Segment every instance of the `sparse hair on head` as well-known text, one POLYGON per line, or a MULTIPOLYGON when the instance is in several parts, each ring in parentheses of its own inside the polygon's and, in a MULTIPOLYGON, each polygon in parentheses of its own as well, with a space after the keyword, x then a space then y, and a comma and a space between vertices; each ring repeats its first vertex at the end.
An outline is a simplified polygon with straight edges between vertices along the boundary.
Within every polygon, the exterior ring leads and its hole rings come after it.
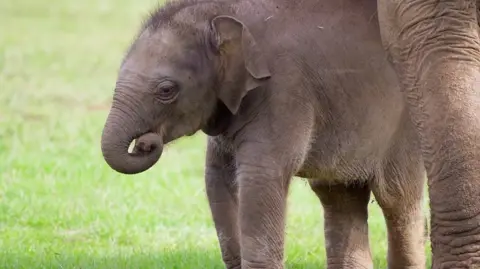
POLYGON ((196 36, 192 40, 198 40, 204 42, 209 33, 210 28, 208 24, 215 16, 222 14, 231 14, 233 11, 231 5, 238 0, 167 0, 162 4, 158 3, 156 7, 146 16, 142 23, 141 27, 137 33, 122 60, 122 64, 134 48, 137 40, 146 31, 155 32, 163 28, 167 28, 174 31, 177 36, 186 33, 196 36))
MULTIPOLYGON (((180 13, 186 14, 183 11, 187 9, 194 8, 193 16, 198 15, 199 11, 206 11, 208 10, 214 13, 218 12, 226 1, 224 0, 168 0, 163 4, 159 4, 159 6, 151 12, 147 18, 143 23, 142 31, 148 28, 154 30, 158 28, 163 25, 171 25, 176 23, 175 20, 176 16, 180 13), (200 4, 203 7, 199 7, 200 4)), ((203 15, 208 15, 204 13, 203 15)))

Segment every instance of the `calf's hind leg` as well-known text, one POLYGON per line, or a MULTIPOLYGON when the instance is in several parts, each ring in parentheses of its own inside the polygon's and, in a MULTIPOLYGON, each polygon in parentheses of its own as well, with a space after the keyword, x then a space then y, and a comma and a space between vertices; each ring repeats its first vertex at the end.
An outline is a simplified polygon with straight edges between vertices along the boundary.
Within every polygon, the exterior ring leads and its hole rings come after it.
POLYGON ((372 186, 372 191, 385 217, 388 234, 388 265, 389 269, 402 268, 421 269, 425 268, 425 259, 424 232, 425 226, 423 212, 423 205, 422 200, 424 180, 422 169, 422 162, 414 162, 406 163, 406 160, 395 160, 386 164, 384 170, 384 178, 376 179, 372 186))
POLYGON ((327 259, 328 269, 351 268, 367 269, 373 267, 369 245, 368 232, 368 205, 370 194, 370 188, 366 185, 360 186, 330 185, 317 181, 310 181, 310 186, 319 198, 324 208, 324 222, 327 259))

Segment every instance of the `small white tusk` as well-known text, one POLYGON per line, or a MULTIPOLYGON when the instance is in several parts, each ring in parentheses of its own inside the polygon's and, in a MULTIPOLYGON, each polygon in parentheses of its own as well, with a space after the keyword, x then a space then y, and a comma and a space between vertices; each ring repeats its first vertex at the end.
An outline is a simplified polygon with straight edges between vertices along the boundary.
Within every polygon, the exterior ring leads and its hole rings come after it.
POLYGON ((131 143, 128 148, 128 153, 132 153, 136 143, 136 139, 134 139, 131 143))

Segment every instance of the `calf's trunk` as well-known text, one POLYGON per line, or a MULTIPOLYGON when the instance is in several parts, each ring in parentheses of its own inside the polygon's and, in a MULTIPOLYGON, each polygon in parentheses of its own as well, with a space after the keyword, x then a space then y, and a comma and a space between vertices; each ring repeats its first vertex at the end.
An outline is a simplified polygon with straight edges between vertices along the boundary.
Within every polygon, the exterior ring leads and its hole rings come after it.
POLYGON ((125 174, 136 174, 144 171, 150 168, 157 162, 161 155, 163 150, 163 144, 162 137, 156 133, 148 132, 149 126, 141 119, 136 120, 130 116, 135 114, 126 115, 125 111, 113 107, 109 114, 102 134, 101 143, 102 154, 105 160, 110 167, 118 172, 125 174), (137 141, 131 154, 128 151, 129 146, 135 138, 137 141))

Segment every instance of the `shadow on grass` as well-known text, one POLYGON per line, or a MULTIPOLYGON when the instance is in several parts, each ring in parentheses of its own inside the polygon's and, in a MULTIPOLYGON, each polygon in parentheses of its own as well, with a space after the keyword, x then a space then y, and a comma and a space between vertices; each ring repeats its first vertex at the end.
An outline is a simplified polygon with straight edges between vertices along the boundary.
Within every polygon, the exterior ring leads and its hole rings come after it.
MULTIPOLYGON (((143 269, 223 269, 225 268, 217 250, 169 250, 164 252, 153 253, 125 251, 125 253, 99 254, 95 254, 93 248, 90 253, 80 252, 66 254, 56 253, 49 253, 45 251, 37 252, 33 249, 21 253, 4 250, 0 255, 0 268, 5 269, 18 269, 23 268, 33 269, 48 268, 71 269, 124 269, 128 268, 143 269)), ((291 269, 301 269, 326 268, 322 262, 295 261, 291 261, 286 263, 286 268, 291 269)))

